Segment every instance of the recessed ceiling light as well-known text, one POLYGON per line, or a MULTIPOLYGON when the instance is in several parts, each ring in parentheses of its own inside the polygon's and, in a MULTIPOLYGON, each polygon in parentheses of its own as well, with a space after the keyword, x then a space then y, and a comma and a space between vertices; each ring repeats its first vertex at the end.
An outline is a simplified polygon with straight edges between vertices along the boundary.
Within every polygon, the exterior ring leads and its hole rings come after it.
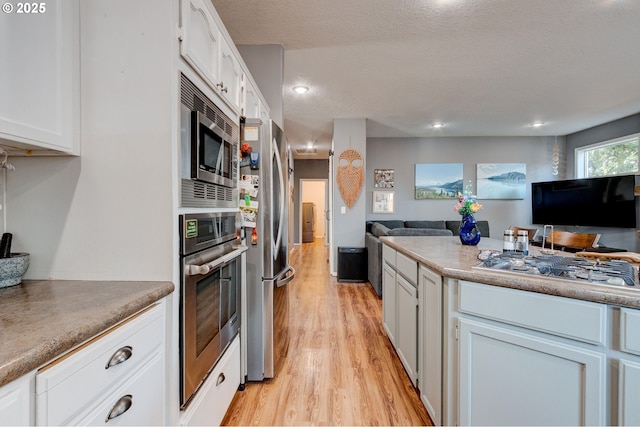
POLYGON ((536 128, 541 127, 545 125, 545 123, 540 121, 538 121, 531 123, 530 126, 536 128))
POLYGON ((305 86, 295 86, 297 87, 293 87, 293 91, 294 91, 299 94, 303 94, 309 91, 309 88, 305 86))
POLYGON ((430 126, 432 126, 432 128, 440 128, 444 127, 444 123, 434 123, 430 126))

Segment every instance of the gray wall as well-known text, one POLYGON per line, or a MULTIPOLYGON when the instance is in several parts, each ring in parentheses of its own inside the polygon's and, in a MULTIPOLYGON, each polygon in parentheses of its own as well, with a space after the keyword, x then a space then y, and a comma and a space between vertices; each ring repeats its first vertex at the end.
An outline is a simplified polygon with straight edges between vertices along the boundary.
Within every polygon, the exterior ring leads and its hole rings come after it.
POLYGON ((301 239, 299 235, 300 225, 300 198, 301 188, 300 179, 329 179, 329 163, 328 159, 316 159, 314 160, 294 160, 294 178, 295 182, 293 210, 294 210, 294 242, 300 243, 301 239))
POLYGON ((238 45, 236 46, 258 87, 270 107, 270 118, 282 129, 286 131, 284 127, 283 110, 283 91, 284 69, 284 49, 282 45, 271 44, 269 45, 238 45))
MULTIPOLYGON (((475 193, 477 163, 526 163, 527 185, 525 200, 479 200, 485 207, 475 216, 480 220, 489 220, 491 236, 501 238, 503 230, 511 225, 526 227, 531 226, 531 207, 530 183, 537 181, 549 181, 563 177, 552 175, 552 157, 555 137, 448 137, 446 138, 367 138, 366 181, 367 186, 366 199, 366 220, 383 219, 442 219, 459 220, 460 216, 454 210, 455 200, 415 200, 414 195, 414 171, 416 163, 464 163, 463 172, 465 182, 471 179, 475 193), (372 214, 372 192, 374 188, 374 169, 395 169, 395 212, 391 214, 372 214)), ((558 138, 559 151, 564 154, 564 138, 558 138)), ((564 156, 561 155, 561 171, 563 171, 564 156)))
MULTIPOLYGON (((566 136, 567 152, 567 178, 575 178, 575 149, 596 143, 613 139, 640 132, 640 113, 629 116, 571 134, 566 136)), ((640 252, 640 241, 636 234, 636 229, 589 227, 565 227, 566 230, 577 232, 593 232, 602 234, 600 243, 606 246, 625 249, 636 252, 640 252)))
POLYGON ((640 133, 640 113, 629 116, 590 128, 571 134, 566 135, 567 147, 567 178, 575 178, 575 149, 596 143, 605 141, 637 133, 640 133))
MULTIPOLYGON (((333 236, 334 260, 337 260, 337 251, 339 247, 364 247, 366 204, 366 188, 368 176, 366 167, 367 163, 366 119, 335 119, 333 133, 333 174, 332 199, 333 236), (339 190, 336 177, 339 165, 339 157, 341 153, 350 148, 357 150, 364 157, 364 182, 355 202, 350 208, 346 206, 339 190), (344 213, 341 211, 344 206, 344 213)), ((337 262, 333 266, 332 272, 337 271, 337 262)))

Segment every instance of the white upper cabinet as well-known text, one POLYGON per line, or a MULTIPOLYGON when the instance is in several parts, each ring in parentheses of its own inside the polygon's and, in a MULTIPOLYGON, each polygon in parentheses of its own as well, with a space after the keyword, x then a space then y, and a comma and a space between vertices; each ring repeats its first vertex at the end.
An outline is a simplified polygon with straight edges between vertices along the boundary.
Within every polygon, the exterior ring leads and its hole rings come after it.
POLYGON ((180 53, 183 58, 200 76, 231 108, 240 113, 243 96, 243 69, 234 50, 224 38, 224 30, 220 28, 215 17, 215 11, 208 0, 181 0, 181 18, 180 53))
POLYGON ((78 138, 79 86, 79 9, 78 0, 49 0, 44 3, 5 3, 13 8, 9 14, 6 10, 0 15, 0 26, 5 37, 0 46, 0 57, 4 66, 0 67, 0 145, 18 150, 12 150, 12 154, 37 154, 41 152, 79 154, 78 138))
POLYGON ((245 97, 244 104, 243 115, 248 118, 262 118, 260 109, 261 101, 257 90, 251 82, 248 79, 245 84, 245 97))
POLYGON ((243 96, 243 73, 240 63, 230 46, 224 40, 221 44, 220 57, 220 64, 221 68, 220 72, 221 78, 217 85, 221 95, 235 110, 240 111, 242 106, 243 96))

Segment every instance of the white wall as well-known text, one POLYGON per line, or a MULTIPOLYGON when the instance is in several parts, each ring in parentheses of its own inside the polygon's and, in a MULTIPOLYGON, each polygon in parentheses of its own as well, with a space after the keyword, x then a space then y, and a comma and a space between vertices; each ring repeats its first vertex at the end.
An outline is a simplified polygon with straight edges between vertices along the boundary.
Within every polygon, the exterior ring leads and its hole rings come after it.
POLYGON ((148 0, 133 7, 128 1, 81 2, 81 157, 11 158, 17 170, 10 172, 7 181, 7 230, 15 235, 14 250, 32 253, 31 263, 25 279, 146 280, 174 280, 174 243, 177 238, 177 222, 174 215, 176 192, 174 154, 178 131, 178 93, 174 59, 177 51, 175 32, 177 4, 148 0))

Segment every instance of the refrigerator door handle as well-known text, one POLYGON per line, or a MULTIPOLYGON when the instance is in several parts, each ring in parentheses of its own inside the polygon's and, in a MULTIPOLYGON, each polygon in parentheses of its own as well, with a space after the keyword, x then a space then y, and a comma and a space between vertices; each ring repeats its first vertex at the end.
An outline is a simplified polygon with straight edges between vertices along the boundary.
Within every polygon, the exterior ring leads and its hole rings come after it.
POLYGON ((295 274, 295 269, 291 266, 287 266, 287 268, 277 277, 275 281, 275 285, 276 287, 280 287, 285 285, 289 283, 294 278, 295 274))
POLYGON ((272 155, 275 159, 278 172, 280 192, 279 221, 278 233, 274 242, 273 243, 274 252, 273 253, 273 258, 276 259, 278 255, 282 239, 284 218, 285 202, 287 195, 285 194, 283 170, 278 147, 276 140, 272 139, 272 155))

